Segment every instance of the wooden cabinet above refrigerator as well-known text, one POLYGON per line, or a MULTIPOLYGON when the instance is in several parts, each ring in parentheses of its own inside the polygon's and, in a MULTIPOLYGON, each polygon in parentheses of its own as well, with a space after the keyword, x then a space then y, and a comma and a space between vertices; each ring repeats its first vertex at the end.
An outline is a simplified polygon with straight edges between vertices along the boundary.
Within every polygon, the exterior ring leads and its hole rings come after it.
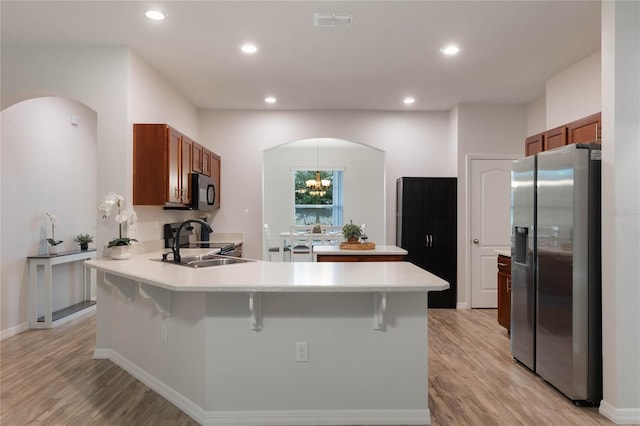
POLYGON ((601 113, 598 112, 583 118, 541 133, 527 137, 525 141, 525 155, 528 156, 569 144, 580 143, 601 143, 601 113))

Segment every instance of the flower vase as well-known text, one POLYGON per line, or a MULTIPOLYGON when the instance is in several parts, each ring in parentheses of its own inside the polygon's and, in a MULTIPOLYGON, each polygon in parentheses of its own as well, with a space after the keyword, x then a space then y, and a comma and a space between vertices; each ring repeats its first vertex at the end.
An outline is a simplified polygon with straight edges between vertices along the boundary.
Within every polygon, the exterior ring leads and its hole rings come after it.
POLYGON ((111 252, 110 257, 113 259, 121 260, 128 259, 132 256, 131 247, 130 245, 121 245, 119 246, 114 246, 111 248, 111 252))
POLYGON ((50 255, 57 255, 58 253, 58 249, 57 245, 50 245, 48 249, 49 256, 50 255))
POLYGON ((80 250, 83 251, 87 251, 88 249, 88 243, 80 243, 80 250))

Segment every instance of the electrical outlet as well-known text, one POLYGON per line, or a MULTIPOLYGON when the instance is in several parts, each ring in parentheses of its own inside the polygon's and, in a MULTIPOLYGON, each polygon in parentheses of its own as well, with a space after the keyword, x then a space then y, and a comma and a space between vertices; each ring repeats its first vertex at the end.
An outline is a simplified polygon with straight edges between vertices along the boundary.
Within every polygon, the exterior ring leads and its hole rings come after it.
POLYGON ((166 324, 162 324, 161 329, 161 338, 163 343, 168 343, 168 329, 166 324))
POLYGON ((296 362, 308 362, 308 347, 307 342, 296 342, 295 357, 296 362))

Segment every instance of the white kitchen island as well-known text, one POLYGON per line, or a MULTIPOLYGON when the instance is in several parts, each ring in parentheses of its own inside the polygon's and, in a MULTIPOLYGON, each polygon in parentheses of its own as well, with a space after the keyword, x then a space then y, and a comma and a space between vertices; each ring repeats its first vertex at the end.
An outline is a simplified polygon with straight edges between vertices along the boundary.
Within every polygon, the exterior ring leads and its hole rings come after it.
POLYGON ((97 259, 85 263, 98 270, 96 346, 93 358, 109 359, 146 384, 203 425, 430 424, 428 403, 427 292, 449 288, 445 281, 407 262, 353 263, 289 263, 255 262, 198 269, 152 261, 161 253, 146 253, 127 260, 97 259))

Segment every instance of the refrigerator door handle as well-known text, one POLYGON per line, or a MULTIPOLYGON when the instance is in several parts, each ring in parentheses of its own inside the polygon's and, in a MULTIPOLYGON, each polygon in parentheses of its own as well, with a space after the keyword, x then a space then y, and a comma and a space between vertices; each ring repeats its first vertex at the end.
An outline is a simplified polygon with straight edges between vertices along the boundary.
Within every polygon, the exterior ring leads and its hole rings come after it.
POLYGON ((426 234, 425 237, 425 246, 427 247, 431 247, 433 246, 432 242, 433 242, 432 238, 432 234, 426 234))

